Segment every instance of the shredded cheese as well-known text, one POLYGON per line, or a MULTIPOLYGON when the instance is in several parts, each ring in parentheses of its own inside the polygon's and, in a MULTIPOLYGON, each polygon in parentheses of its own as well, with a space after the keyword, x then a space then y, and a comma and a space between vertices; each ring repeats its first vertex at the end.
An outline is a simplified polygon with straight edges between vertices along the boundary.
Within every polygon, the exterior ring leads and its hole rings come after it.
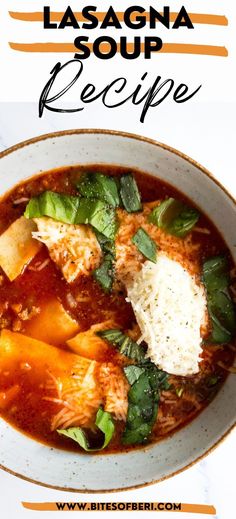
POLYGON ((156 264, 146 261, 143 265, 141 271, 136 274, 133 281, 127 286, 128 300, 132 305, 142 334, 140 340, 144 340, 148 346, 147 354, 155 364, 168 373, 183 376, 191 375, 198 372, 201 350, 201 336, 200 329, 205 320, 206 308, 206 298, 203 286, 197 284, 195 278, 179 263, 169 258, 167 254, 159 251, 156 264))
POLYGON ((34 218, 34 220, 38 227, 38 231, 32 233, 33 237, 42 242, 47 246, 51 258, 58 266, 62 271, 65 278, 69 283, 74 281, 80 275, 89 275, 93 269, 97 268, 101 260, 102 255, 100 246, 95 235, 89 226, 85 225, 75 225, 58 222, 48 217, 34 218))
POLYGON ((116 420, 124 420, 125 422, 128 408, 128 396, 129 385, 121 367, 113 365, 112 363, 100 363, 99 377, 99 381, 102 389, 102 393, 104 398, 104 407, 105 411, 110 412, 114 416, 116 420))

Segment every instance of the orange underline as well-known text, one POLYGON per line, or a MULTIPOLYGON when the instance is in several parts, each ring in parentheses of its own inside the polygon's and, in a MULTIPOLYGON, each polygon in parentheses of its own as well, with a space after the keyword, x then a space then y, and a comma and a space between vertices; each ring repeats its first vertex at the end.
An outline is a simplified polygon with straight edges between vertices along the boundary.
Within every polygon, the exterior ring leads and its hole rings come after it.
MULTIPOLYGON (((177 513, 182 512, 195 513, 199 514, 214 515, 216 514, 216 510, 214 506, 210 505, 194 504, 181 503, 181 510, 177 509, 172 511, 177 513)), ((22 504, 25 509, 37 511, 59 511, 59 509, 57 503, 51 502, 43 502, 39 503, 35 502, 22 502, 22 504)), ((83 511, 87 512, 87 511, 91 512, 91 503, 83 503, 84 505, 83 511)), ((156 510, 156 511, 167 512, 169 511, 166 509, 162 510, 158 510, 157 507, 158 503, 151 503, 156 510)), ((75 508, 70 507, 70 511, 78 512, 79 508, 77 508, 75 502, 75 508)), ((64 509, 60 511, 65 511, 65 512, 69 510, 65 503, 64 509)), ((104 509, 104 512, 110 510, 104 509)))
MULTIPOLYGON (((189 16, 193 24, 204 24, 224 26, 228 26, 228 19, 223 15, 206 14, 196 13, 189 13, 189 16)), ((15 12, 9 11, 10 16, 15 19, 23 21, 36 22, 43 22, 44 16, 42 12, 15 12)), ((56 22, 61 20, 64 13, 62 12, 50 12, 50 18, 52 22, 56 22)), ((106 13, 104 12, 97 12, 93 14, 95 15, 99 22, 103 20, 106 13)), ((86 21, 81 12, 74 12, 75 16, 78 21, 86 21)), ((117 12, 116 14, 119 21, 123 23, 124 12, 117 12)), ((177 12, 171 12, 170 15, 170 21, 174 22, 178 14, 177 12)), ((149 12, 142 13, 146 16, 147 21, 149 21, 149 12)), ((135 13, 131 16, 131 20, 135 20, 135 13)))
MULTIPOLYGON (((222 46, 216 46, 206 45, 165 43, 159 53, 190 54, 203 55, 227 57, 228 56, 228 52, 226 48, 222 46)), ((32 43, 23 43, 9 42, 10 49, 26 52, 49 53, 74 53, 79 51, 72 43, 32 43)), ((109 52, 110 48, 110 44, 104 43, 100 45, 101 52, 109 52)), ((132 52, 134 47, 134 43, 127 43, 127 52, 132 52)), ((92 53, 93 50, 93 43, 85 43, 92 53)), ((141 47, 141 52, 144 52, 144 45, 142 42, 141 47)), ((120 52, 120 44, 117 44, 117 52, 120 52)))

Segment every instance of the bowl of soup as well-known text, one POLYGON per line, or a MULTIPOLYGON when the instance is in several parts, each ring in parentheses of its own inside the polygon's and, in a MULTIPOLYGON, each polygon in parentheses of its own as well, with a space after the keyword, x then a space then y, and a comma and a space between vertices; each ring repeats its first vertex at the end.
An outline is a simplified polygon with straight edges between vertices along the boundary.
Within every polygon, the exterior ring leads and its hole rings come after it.
POLYGON ((235 297, 236 291, 235 202, 220 184, 201 166, 179 152, 149 139, 130 134, 99 130, 73 130, 39 137, 15 146, 0 155, 1 200, 0 207, 0 466, 7 471, 30 481, 53 488, 85 492, 123 490, 157 482, 177 473, 210 452, 235 425, 235 297))

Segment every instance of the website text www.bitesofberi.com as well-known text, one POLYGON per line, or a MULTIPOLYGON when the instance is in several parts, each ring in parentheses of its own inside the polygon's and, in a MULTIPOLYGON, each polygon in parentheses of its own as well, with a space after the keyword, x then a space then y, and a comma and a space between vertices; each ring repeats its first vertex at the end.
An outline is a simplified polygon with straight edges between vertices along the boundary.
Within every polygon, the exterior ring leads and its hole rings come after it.
POLYGON ((138 503, 132 502, 127 502, 111 503, 113 502, 103 503, 93 502, 89 503, 77 502, 72 503, 56 503, 58 510, 70 510, 91 511, 158 511, 158 510, 162 511, 166 510, 168 511, 172 511, 176 510, 181 511, 181 503, 160 503, 142 502, 138 503))

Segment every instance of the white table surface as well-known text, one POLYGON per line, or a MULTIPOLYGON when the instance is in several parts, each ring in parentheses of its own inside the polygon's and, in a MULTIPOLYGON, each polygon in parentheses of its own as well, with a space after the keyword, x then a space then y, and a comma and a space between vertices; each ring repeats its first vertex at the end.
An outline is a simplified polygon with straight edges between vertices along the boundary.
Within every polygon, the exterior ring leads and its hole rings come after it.
MULTIPOLYGON (((80 114, 56 114, 47 112, 42 119, 37 118, 37 103, 0 103, 0 151, 18 142, 40 134, 71 128, 99 127, 133 132, 150 137, 170 145, 184 152, 209 169, 228 189, 232 194, 236 195, 235 151, 236 135, 236 104, 228 103, 200 103, 193 102, 182 106, 161 106, 148 117, 144 126, 138 122, 138 115, 134 106, 130 108, 127 115, 127 108, 115 110, 107 110, 98 103, 91 106, 80 114)), ((112 494, 92 495, 73 494, 51 490, 26 482, 1 471, 0 476, 1 517, 5 519, 33 519, 38 514, 23 509, 20 501, 168 501, 211 504, 216 507, 218 519, 233 519, 236 513, 233 509, 235 490, 235 469, 236 431, 233 431, 221 445, 205 459, 186 471, 164 482, 138 490, 112 494)), ((185 514, 186 519, 192 519, 200 515, 185 514)), ((52 512, 44 512, 44 519, 52 517, 52 512)), ((139 518, 144 519, 144 512, 139 512, 139 518)), ((165 513, 166 519, 173 516, 169 513, 165 513)))

